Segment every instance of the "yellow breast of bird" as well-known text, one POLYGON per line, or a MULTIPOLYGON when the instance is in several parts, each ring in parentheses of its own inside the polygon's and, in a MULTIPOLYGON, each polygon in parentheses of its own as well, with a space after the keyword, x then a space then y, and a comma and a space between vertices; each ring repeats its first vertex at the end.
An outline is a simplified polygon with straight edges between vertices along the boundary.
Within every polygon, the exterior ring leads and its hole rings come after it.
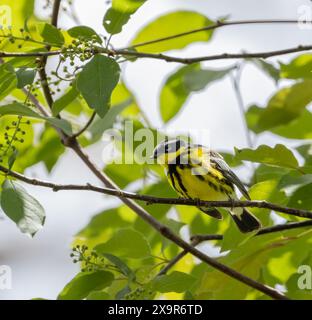
POLYGON ((168 179, 173 188, 183 197, 198 199, 209 201, 220 201, 229 199, 229 194, 233 194, 233 189, 229 186, 225 184, 220 182, 220 178, 222 178, 222 173, 220 177, 219 172, 214 172, 212 168, 208 171, 204 168, 195 168, 194 172, 194 167, 190 168, 177 165, 175 168, 175 173, 168 172, 168 179))

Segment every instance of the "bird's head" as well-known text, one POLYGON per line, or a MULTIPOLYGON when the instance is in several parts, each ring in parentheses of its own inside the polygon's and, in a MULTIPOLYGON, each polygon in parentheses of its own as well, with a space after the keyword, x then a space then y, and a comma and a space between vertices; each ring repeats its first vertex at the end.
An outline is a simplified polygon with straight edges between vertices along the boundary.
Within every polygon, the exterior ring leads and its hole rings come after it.
POLYGON ((175 140, 170 140, 164 141, 157 145, 153 152, 152 158, 156 160, 159 164, 165 165, 170 163, 174 163, 175 160, 178 155, 186 148, 187 144, 185 141, 178 139, 173 139, 175 140))

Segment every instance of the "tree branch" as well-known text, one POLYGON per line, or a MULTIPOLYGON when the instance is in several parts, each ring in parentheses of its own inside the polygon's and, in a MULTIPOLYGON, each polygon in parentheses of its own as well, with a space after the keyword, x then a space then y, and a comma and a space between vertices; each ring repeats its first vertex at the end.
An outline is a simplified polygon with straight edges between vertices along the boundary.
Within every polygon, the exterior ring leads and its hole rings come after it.
POLYGON ((126 48, 124 49, 136 48, 153 44, 170 40, 196 33, 212 30, 227 26, 239 25, 258 24, 283 24, 288 23, 292 24, 294 23, 298 24, 298 20, 250 20, 228 21, 219 21, 221 20, 217 21, 217 22, 202 28, 200 28, 177 34, 148 41, 132 45, 132 46, 126 48))
POLYGON ((91 116, 89 120, 87 122, 78 132, 73 135, 72 134, 72 138, 76 138, 83 134, 89 127, 92 123, 96 115, 96 112, 94 111, 91 116))
MULTIPOLYGON (((277 225, 260 229, 259 231, 255 236, 272 233, 279 232, 292 229, 301 228, 309 226, 312 226, 312 220, 308 220, 306 221, 296 222, 277 225)), ((191 238, 191 243, 194 247, 195 246, 204 241, 219 240, 223 240, 223 235, 219 234, 206 235, 198 234, 197 235, 193 235, 191 238)), ((178 255, 168 262, 168 264, 157 274, 160 275, 164 275, 183 258, 188 252, 186 250, 182 250, 178 255)))
MULTIPOLYGON (((10 170, 0 165, 0 171, 17 179, 32 185, 45 187, 53 189, 53 191, 68 190, 91 191, 114 196, 118 197, 122 200, 129 199, 137 200, 146 202, 148 204, 163 204, 180 205, 204 207, 225 207, 229 208, 240 207, 255 207, 268 209, 304 218, 312 219, 312 212, 307 210, 286 207, 265 201, 253 200, 242 201, 238 200, 228 201, 206 201, 181 198, 165 198, 139 194, 125 191, 109 186, 107 188, 99 187, 89 184, 85 185, 65 184, 67 185, 58 184, 30 178, 16 172, 10 170)), ((98 168, 99 172, 96 174, 102 177, 102 172, 98 168)), ((90 166, 89 160, 88 158, 88 166, 90 166)), ((105 178, 109 180, 106 180, 110 182, 109 178, 105 178)), ((95 166, 92 171, 95 170, 95 166)))
MULTIPOLYGON (((166 238, 170 240, 178 246, 192 254, 204 262, 223 273, 269 296, 274 299, 283 300, 287 300, 288 298, 277 290, 268 286, 262 284, 244 275, 229 267, 206 255, 189 244, 178 236, 170 229, 165 225, 161 223, 135 202, 133 200, 126 198, 121 198, 124 204, 134 211, 139 217, 166 238)), ((76 140, 71 140, 71 144, 67 146, 70 147, 85 164, 104 184, 108 188, 112 189, 117 193, 121 192, 116 184, 100 170, 96 166, 83 151, 76 140)))
POLYGON ((44 57, 53 56, 61 54, 61 51, 57 51, 39 52, 4 52, 0 51, 0 56, 1 58, 20 57, 44 57))
MULTIPOLYGON (((123 49, 110 49, 99 47, 93 50, 93 54, 97 54, 99 53, 106 54, 110 56, 115 56, 117 55, 134 57, 139 58, 146 58, 160 60, 170 62, 185 64, 192 64, 205 61, 223 60, 236 59, 243 59, 260 58, 265 59, 271 57, 312 50, 312 45, 299 45, 299 46, 291 48, 284 49, 272 51, 267 51, 250 53, 246 52, 240 53, 225 53, 205 56, 193 57, 194 58, 175 57, 159 53, 159 54, 139 52, 131 51, 123 49)), ((17 57, 30 56, 47 58, 49 56, 61 54, 61 51, 50 51, 49 53, 45 52, 36 52, 14 53, 10 53, 2 52, 3 55, 8 55, 12 57, 17 56, 17 57)))
MULTIPOLYGON (((45 68, 46 68, 47 60, 48 56, 44 54, 41 58, 39 69, 39 74, 41 82, 41 84, 44 94, 46 100, 50 109, 52 109, 53 101, 52 95, 50 89, 45 68)), ((51 24, 55 27, 57 27, 57 24, 60 6, 61 0, 55 0, 54 3, 52 13, 51 24)), ((49 52, 51 48, 50 44, 49 46, 46 46, 47 52, 49 52)))

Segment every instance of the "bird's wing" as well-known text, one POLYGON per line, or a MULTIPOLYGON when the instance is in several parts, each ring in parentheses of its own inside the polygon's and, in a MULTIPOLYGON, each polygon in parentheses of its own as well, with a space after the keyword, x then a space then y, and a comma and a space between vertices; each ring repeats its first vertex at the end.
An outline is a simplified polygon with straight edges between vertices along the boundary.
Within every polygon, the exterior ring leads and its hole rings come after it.
POLYGON ((250 200, 250 196, 249 196, 248 192, 243 184, 237 176, 231 169, 224 160, 222 156, 218 153, 210 150, 210 159, 211 163, 215 164, 216 168, 221 171, 224 176, 230 181, 237 186, 237 187, 244 196, 249 200, 250 200))

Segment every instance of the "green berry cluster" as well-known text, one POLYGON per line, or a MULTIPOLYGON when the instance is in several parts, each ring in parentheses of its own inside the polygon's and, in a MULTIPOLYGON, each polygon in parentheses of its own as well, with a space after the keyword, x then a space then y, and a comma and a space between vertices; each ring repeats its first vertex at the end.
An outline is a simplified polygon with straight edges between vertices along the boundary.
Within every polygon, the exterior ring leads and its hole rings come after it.
POLYGON ((71 44, 67 46, 63 46, 61 49, 61 58, 62 62, 65 62, 67 58, 68 59, 70 60, 70 66, 75 66, 75 60, 76 58, 82 62, 84 62, 90 59, 93 55, 96 50, 96 46, 99 44, 98 36, 94 35, 89 39, 81 37, 76 39, 73 39, 71 44))
POLYGON ((124 299, 127 300, 149 300, 153 299, 154 295, 154 293, 150 288, 141 286, 137 288, 124 296, 124 299))
POLYGON ((30 125, 30 120, 24 121, 22 116, 18 116, 16 120, 12 121, 10 124, 5 126, 3 136, 3 141, 0 145, 0 162, 3 163, 5 159, 10 157, 12 153, 16 153, 18 148, 17 145, 19 144, 23 144, 25 141, 26 130, 25 127, 26 126, 30 125))
POLYGON ((32 39, 32 38, 28 32, 26 32, 24 28, 19 29, 20 35, 17 36, 12 34, 12 28, 10 27, 4 30, 0 25, 0 44, 4 41, 8 41, 12 44, 17 44, 17 46, 20 50, 23 47, 24 43, 28 41, 37 42, 36 40, 32 39))
POLYGON ((89 248, 85 245, 78 245, 73 248, 71 253, 70 256, 73 260, 73 263, 78 263, 78 262, 82 263, 82 266, 81 271, 84 272, 89 272, 94 271, 103 270, 108 268, 108 266, 105 262, 105 261, 104 257, 100 257, 97 253, 97 252, 93 250, 89 250, 89 248))

